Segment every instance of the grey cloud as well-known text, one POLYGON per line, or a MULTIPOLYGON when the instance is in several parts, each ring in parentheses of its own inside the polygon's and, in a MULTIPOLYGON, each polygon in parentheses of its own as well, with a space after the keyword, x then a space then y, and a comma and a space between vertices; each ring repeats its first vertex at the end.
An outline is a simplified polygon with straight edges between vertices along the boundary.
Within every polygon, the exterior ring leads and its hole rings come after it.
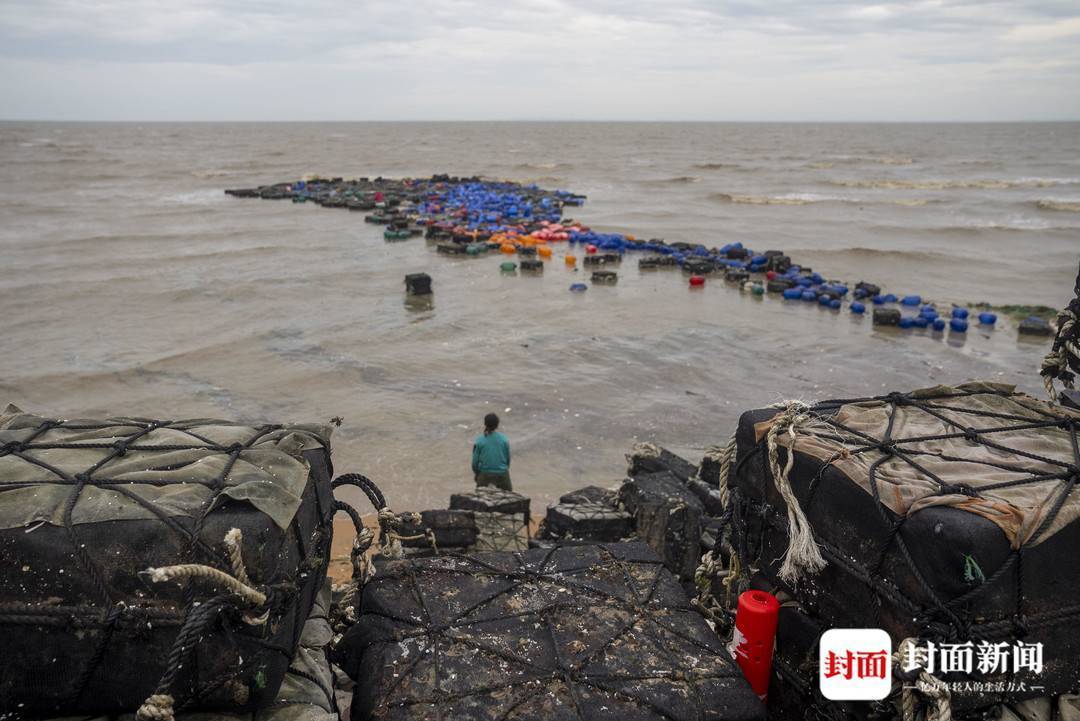
POLYGON ((1004 99, 1011 93, 1024 103, 1008 106, 1038 117, 1080 116, 1080 24, 1080 10, 1074 2, 905 0, 867 3, 850 0, 649 0, 449 0, 362 0, 358 2, 259 0, 152 0, 8 0, 0 6, 0 93, 12 117, 43 117, 62 107, 66 117, 120 117, 109 112, 162 113, 199 107, 231 119, 291 118, 300 106, 316 117, 351 119, 398 117, 538 117, 529 100, 557 94, 578 100, 563 117, 629 117, 661 102, 682 110, 689 119, 771 117, 776 108, 789 108, 790 119, 821 117, 822 112, 880 120, 918 110, 927 118, 963 119, 939 86, 943 77, 977 97, 1004 99), (333 89, 362 86, 377 89, 387 103, 374 109, 333 89), (921 109, 888 100, 879 84, 886 73, 893 89, 901 82, 904 98, 924 98, 921 109), (469 97, 468 107, 453 101, 469 97))

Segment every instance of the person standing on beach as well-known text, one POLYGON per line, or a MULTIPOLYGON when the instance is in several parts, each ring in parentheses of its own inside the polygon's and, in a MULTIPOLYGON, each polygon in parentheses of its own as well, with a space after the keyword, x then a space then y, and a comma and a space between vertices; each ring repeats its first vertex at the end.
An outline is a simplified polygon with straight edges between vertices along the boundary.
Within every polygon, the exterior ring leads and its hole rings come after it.
POLYGON ((475 439, 472 455, 472 468, 477 486, 493 486, 506 491, 512 491, 509 469, 511 458, 509 442, 506 436, 497 430, 499 425, 499 417, 493 413, 488 413, 484 419, 485 432, 475 439))

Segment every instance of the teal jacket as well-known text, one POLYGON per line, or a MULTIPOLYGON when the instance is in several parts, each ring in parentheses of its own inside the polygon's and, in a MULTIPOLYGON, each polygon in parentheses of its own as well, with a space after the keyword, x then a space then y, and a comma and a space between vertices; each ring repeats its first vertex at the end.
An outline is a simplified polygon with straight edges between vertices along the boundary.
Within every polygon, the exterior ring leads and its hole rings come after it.
POLYGON ((472 456, 472 469, 474 473, 502 473, 508 471, 511 458, 509 442, 506 436, 500 432, 496 431, 490 434, 482 434, 475 439, 472 456))

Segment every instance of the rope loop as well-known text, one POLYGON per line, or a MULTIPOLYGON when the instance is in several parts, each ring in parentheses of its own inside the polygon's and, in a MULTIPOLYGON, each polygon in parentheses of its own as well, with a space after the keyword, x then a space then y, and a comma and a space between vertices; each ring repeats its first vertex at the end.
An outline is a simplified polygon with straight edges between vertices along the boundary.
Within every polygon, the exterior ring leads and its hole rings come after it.
POLYGON ((19 441, 12 441, 0 446, 0 456, 21 453, 27 449, 27 444, 19 441))

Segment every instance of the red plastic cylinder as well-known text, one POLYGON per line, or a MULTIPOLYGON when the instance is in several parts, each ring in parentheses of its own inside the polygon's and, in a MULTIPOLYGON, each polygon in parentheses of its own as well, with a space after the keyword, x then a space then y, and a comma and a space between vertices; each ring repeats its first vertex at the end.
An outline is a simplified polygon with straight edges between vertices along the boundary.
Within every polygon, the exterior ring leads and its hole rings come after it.
POLYGON ((598 250, 596 246, 591 244, 587 244, 589 245, 586 245, 586 253, 591 255, 597 253, 597 249, 598 250))
POLYGON ((778 274, 774 271, 770 270, 771 271, 767 271, 766 276, 767 280, 772 280, 776 278, 778 274))
POLYGON ((693 275, 689 279, 689 283, 691 287, 703 286, 705 282, 705 278, 703 276, 693 275))
POLYGON ((754 691, 763 699, 767 695, 780 605, 774 595, 763 591, 749 590, 739 596, 734 635, 731 645, 732 654, 754 691))

